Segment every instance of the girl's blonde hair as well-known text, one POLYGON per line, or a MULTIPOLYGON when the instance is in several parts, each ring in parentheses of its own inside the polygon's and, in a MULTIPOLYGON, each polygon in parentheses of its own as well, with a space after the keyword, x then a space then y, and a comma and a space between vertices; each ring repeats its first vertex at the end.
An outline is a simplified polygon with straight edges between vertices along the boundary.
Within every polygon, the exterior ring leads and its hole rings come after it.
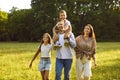
POLYGON ((44 42, 43 39, 44 35, 47 35, 49 39, 48 43, 51 44, 52 44, 52 39, 49 33, 44 33, 42 38, 41 41, 41 46, 44 42))

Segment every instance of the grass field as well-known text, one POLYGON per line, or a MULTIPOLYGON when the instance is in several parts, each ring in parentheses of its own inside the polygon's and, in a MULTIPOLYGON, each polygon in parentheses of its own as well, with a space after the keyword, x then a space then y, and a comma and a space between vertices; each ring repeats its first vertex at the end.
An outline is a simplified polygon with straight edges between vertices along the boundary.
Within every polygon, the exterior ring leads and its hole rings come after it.
MULTIPOLYGON (((0 80, 42 80, 41 77, 39 70, 38 72, 38 67, 39 55, 37 58, 33 63, 32 69, 29 69, 28 67, 31 60, 37 49, 39 45, 39 43, 21 43, 13 42, 2 43, 1 41, 0 46, 0 80)), ((97 54, 96 54, 98 66, 95 70, 94 67, 93 65, 92 67, 92 71, 93 75, 91 79, 92 80, 120 80, 120 42, 102 42, 97 44, 97 54)), ((54 80, 55 78, 55 51, 52 51, 52 68, 50 78, 50 80, 54 80)), ((76 80, 76 69, 75 58, 74 56, 71 72, 71 77, 70 75, 71 80, 76 80)), ((62 80, 63 80, 63 74, 62 76, 62 80)))

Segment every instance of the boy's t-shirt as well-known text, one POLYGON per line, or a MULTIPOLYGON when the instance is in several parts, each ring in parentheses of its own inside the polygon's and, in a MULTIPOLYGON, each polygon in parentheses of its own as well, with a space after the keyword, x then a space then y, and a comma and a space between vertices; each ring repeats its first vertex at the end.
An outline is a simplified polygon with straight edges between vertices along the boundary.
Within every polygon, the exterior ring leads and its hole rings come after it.
POLYGON ((67 30, 71 25, 71 24, 69 20, 65 20, 64 24, 65 22, 64 29, 67 30))

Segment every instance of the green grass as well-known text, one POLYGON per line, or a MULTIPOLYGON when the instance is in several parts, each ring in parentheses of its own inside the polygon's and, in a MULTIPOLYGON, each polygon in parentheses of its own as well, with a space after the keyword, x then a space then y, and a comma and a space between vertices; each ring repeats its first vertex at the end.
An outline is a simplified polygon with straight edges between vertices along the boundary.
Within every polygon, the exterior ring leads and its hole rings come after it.
MULTIPOLYGON (((0 80, 42 80, 41 77, 39 70, 38 72, 38 67, 39 55, 37 58, 33 63, 32 69, 29 69, 28 67, 31 60, 37 49, 39 45, 39 43, 20 43, 14 42, 2 43, 1 41, 0 46, 0 80)), ((93 76, 92 76, 91 80, 120 80, 120 42, 105 42, 101 43, 98 43, 97 46, 97 54, 96 54, 98 66, 95 70, 93 65, 92 67, 92 72, 93 76)), ((50 73, 51 73, 50 78, 50 80, 54 80, 55 78, 55 51, 52 51, 52 69, 50 73)), ((75 58, 74 56, 71 72, 71 77, 70 75, 71 80, 76 80, 76 69, 75 58)), ((63 74, 62 76, 62 80, 63 80, 63 74)))

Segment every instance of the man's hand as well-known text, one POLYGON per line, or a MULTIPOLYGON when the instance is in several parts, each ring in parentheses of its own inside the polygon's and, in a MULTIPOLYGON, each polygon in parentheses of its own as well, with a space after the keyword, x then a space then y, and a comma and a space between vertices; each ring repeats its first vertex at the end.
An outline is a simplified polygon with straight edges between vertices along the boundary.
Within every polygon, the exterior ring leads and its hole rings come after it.
POLYGON ((55 42, 58 41, 58 35, 54 35, 53 41, 55 42))

